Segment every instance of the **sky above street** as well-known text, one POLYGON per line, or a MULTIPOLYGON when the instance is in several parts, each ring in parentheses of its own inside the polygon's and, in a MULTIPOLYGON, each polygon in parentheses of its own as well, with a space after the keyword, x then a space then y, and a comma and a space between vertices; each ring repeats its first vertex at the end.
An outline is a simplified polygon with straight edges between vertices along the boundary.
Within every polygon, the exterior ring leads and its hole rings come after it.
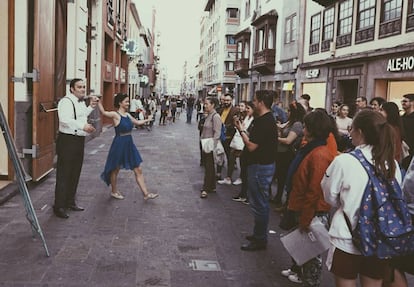
POLYGON ((141 21, 147 28, 151 28, 152 8, 156 9, 156 30, 160 35, 160 61, 161 67, 166 69, 170 80, 183 80, 183 70, 184 62, 191 58, 196 58, 199 52, 200 36, 200 17, 203 11, 204 0, 133 0, 136 5, 141 21))

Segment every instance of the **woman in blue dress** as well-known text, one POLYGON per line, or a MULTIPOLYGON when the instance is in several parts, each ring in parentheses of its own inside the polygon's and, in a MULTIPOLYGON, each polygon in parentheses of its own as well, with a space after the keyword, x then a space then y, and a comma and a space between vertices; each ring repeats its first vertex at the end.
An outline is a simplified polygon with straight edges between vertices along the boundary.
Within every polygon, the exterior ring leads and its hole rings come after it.
POLYGON ((158 198, 158 194, 148 192, 140 165, 142 161, 142 159, 133 141, 131 134, 134 125, 142 125, 152 120, 150 118, 143 120, 138 120, 133 117, 127 112, 129 109, 129 98, 127 94, 119 93, 114 97, 114 105, 117 111, 105 111, 103 105, 99 101, 98 105, 99 109, 103 116, 113 119, 113 124, 115 128, 115 136, 111 145, 103 173, 101 174, 101 178, 108 186, 111 185, 111 196, 117 199, 123 199, 124 197, 117 189, 117 178, 120 168, 125 169, 134 170, 136 181, 144 195, 144 200, 158 198))

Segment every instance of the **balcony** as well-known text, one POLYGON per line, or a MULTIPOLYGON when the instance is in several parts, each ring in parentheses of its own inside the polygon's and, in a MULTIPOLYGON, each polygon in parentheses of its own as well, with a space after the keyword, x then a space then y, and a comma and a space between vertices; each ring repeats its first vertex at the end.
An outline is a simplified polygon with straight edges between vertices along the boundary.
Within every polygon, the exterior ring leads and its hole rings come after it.
POLYGON ((407 32, 414 31, 414 12, 410 14, 407 17, 407 23, 406 30, 407 32))
POLYGON ((339 48, 349 46, 351 45, 351 33, 347 34, 337 36, 336 43, 336 48, 339 48))
POLYGON ((375 28, 373 27, 368 27, 370 28, 363 29, 356 32, 355 39, 355 44, 362 43, 369 41, 374 40, 375 28))
POLYGON ((236 74, 235 71, 225 71, 223 74, 224 77, 235 77, 236 74))
POLYGON ((265 49, 261 51, 259 51, 254 53, 253 60, 253 69, 254 69, 260 73, 265 75, 274 73, 275 65, 275 49, 265 49))
POLYGON ((235 61, 235 65, 234 70, 236 74, 243 78, 248 76, 249 66, 249 59, 247 58, 243 58, 245 59, 238 59, 235 61))
POLYGON ((381 23, 380 24, 379 34, 379 38, 383 38, 399 34, 401 34, 401 18, 399 18, 397 19, 381 23))
POLYGON ((237 27, 240 23, 240 18, 233 18, 229 17, 227 18, 226 19, 226 24, 229 25, 237 25, 237 27))

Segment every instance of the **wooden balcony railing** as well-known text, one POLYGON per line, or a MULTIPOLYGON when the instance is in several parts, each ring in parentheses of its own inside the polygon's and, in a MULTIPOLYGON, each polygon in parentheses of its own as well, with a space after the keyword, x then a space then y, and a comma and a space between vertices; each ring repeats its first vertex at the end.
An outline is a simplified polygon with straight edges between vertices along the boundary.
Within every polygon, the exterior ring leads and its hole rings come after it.
POLYGON ((253 62, 253 68, 263 74, 270 74, 274 72, 275 58, 275 49, 265 49, 261 51, 259 51, 254 53, 253 62))

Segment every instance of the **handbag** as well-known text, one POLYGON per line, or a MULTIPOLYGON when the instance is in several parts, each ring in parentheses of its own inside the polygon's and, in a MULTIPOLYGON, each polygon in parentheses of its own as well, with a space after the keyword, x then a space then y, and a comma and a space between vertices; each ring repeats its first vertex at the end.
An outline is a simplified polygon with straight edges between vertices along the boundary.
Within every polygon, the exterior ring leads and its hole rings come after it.
POLYGON ((201 138, 201 143, 202 149, 204 153, 209 153, 213 152, 214 148, 214 139, 212 138, 203 138, 202 140, 201 138))
POLYGON ((242 138, 239 132, 237 131, 236 131, 233 137, 231 142, 230 143, 230 147, 236 150, 238 150, 240 151, 244 149, 244 143, 242 138))

